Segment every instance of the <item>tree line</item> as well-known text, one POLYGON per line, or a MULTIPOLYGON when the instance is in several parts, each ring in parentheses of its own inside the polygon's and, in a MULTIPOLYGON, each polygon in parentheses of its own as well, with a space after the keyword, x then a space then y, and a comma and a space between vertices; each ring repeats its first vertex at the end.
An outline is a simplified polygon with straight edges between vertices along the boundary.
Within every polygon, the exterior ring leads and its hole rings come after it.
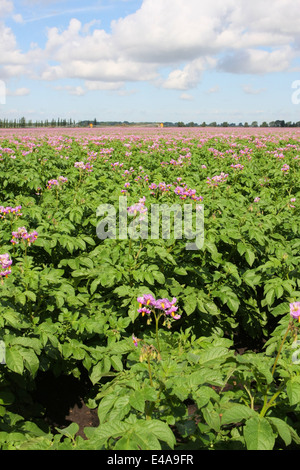
POLYGON ((44 120, 27 120, 23 117, 19 119, 0 119, 0 128, 23 128, 46 127, 74 127, 76 124, 73 119, 59 119, 61 118, 49 120, 48 119, 44 120))
POLYGON ((163 125, 163 127, 300 127, 300 121, 296 122, 281 120, 277 120, 269 122, 263 121, 260 125, 256 120, 250 123, 246 122, 232 123, 225 121, 221 123, 214 122, 206 123, 205 121, 200 124, 193 122, 184 123, 183 121, 175 122, 140 122, 118 121, 98 121, 97 119, 80 121, 76 122, 72 119, 62 119, 60 118, 48 120, 49 119, 41 120, 28 120, 24 117, 17 119, 0 119, 0 128, 28 128, 51 127, 86 127, 133 126, 159 126, 163 125))

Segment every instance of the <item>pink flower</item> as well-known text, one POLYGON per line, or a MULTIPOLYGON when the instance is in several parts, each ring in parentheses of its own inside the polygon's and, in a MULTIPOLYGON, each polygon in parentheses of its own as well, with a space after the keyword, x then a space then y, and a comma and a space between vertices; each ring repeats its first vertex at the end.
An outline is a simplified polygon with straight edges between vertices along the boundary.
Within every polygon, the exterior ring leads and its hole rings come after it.
POLYGON ((147 309, 149 308, 144 307, 143 308, 139 308, 138 311, 138 313, 142 313, 142 316, 146 315, 145 314, 149 315, 151 314, 151 310, 147 309))
POLYGON ((12 261, 9 257, 9 254, 7 253, 0 255, 0 276, 2 277, 6 277, 11 273, 11 269, 10 267, 12 263, 12 261))
POLYGON ((16 216, 20 216, 23 214, 19 211, 21 211, 22 206, 18 206, 14 207, 8 206, 6 207, 0 206, 0 218, 5 218, 7 214, 13 214, 16 216))
POLYGON ((289 171, 290 168, 289 165, 286 164, 285 163, 281 169, 281 171, 285 172, 289 171))
POLYGON ((154 297, 150 294, 146 294, 141 297, 138 297, 137 300, 139 302, 140 306, 141 309, 142 305, 149 306, 154 306, 155 302, 155 301, 154 297))
POLYGON ((12 238, 11 242, 13 245, 18 244, 18 240, 21 239, 27 241, 27 242, 29 246, 36 241, 37 237, 38 237, 38 233, 35 231, 28 233, 25 227, 19 227, 17 231, 12 232, 12 238))
POLYGON ((294 303, 290 303, 290 315, 294 318, 298 318, 299 323, 300 321, 300 302, 292 302, 294 303))
POLYGON ((142 313, 143 317, 145 314, 150 315, 151 313, 151 307, 158 310, 161 310, 165 316, 170 316, 176 320, 181 318, 181 315, 177 314, 178 307, 174 304, 178 301, 175 297, 171 300, 164 298, 156 300, 151 294, 147 294, 137 298, 139 305, 138 313, 142 313))

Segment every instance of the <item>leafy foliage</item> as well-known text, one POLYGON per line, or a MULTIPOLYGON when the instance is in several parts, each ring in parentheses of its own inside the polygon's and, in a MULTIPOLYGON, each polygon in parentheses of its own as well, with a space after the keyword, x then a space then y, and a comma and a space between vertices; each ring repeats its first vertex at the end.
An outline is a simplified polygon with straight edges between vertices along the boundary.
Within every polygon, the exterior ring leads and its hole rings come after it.
POLYGON ((1 276, 0 344, 5 344, 5 361, 0 365, 0 449, 207 449, 268 449, 298 448, 300 388, 299 365, 295 357, 298 329, 295 321, 291 325, 289 303, 299 301, 299 141, 292 137, 277 139, 273 136, 178 136, 46 136, 29 138, 20 136, 1 140, 0 179, 0 214, 1 254, 9 254, 11 273, 1 276), (100 239, 97 235, 99 205, 108 204, 116 208, 117 232, 123 228, 118 223, 119 197, 132 206, 143 197, 149 212, 152 204, 204 204, 205 245, 199 250, 187 251, 185 238, 112 238, 100 239), (38 420, 31 420, 20 410, 34 389, 37 376, 47 371, 80 377, 82 369, 87 372, 90 382, 89 406, 98 408, 99 427, 85 429, 87 440, 80 437, 75 423, 63 429, 45 429, 38 420), (137 299, 145 294, 164 299, 177 298, 179 317, 177 321, 155 324, 139 313, 137 299), (38 234, 31 244, 26 238, 12 239, 12 234, 21 227, 38 234), (194 415, 188 415, 188 403, 196 406, 194 415), (247 348, 244 354, 235 354, 239 347, 247 348), (134 346, 132 335, 139 341, 134 346), (9 209, 21 206, 18 212, 9 209))

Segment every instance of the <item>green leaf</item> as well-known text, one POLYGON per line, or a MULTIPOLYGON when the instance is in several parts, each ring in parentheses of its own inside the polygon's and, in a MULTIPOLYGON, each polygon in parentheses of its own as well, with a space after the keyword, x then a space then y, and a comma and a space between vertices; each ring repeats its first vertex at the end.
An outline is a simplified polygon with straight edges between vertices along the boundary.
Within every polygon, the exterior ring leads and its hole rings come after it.
POLYGON ((6 364, 9 369, 16 373, 21 375, 22 374, 24 369, 24 365, 23 358, 18 349, 12 346, 12 347, 6 349, 6 364))
POLYGON ((211 406, 208 406, 202 409, 203 416, 206 422, 210 428, 217 432, 220 432, 221 420, 220 414, 214 409, 212 405, 208 404, 211 406))
POLYGON ((123 364, 121 358, 118 356, 115 355, 110 357, 112 367, 116 370, 118 371, 122 371, 123 369, 123 364))
POLYGON ((155 281, 154 283, 154 278, 153 273, 147 272, 145 274, 145 279, 150 285, 154 285, 155 281))
POLYGON ((104 423, 109 412, 112 408, 118 397, 118 396, 112 393, 112 394, 107 395, 101 399, 98 409, 98 416, 100 421, 100 425, 104 423))
POLYGON ((138 411, 142 412, 142 414, 145 410, 145 401, 146 401, 144 396, 143 391, 137 390, 130 394, 129 402, 132 407, 138 411))
POLYGON ((56 428, 56 429, 59 433, 64 435, 70 438, 74 438, 75 434, 77 433, 79 429, 79 425, 77 423, 73 422, 67 427, 63 429, 56 428))
POLYGON ((111 422, 117 420, 123 420, 127 414, 130 410, 131 407, 129 403, 129 397, 127 394, 126 396, 122 396, 118 397, 114 404, 112 409, 109 414, 109 422, 111 422))
POLYGON ((36 294, 34 292, 30 291, 25 291, 25 296, 26 294, 27 298, 34 302, 36 302, 36 294))
POLYGON ((93 367, 92 372, 90 376, 90 379, 93 385, 94 385, 99 382, 100 378, 102 377, 103 371, 103 366, 102 361, 100 361, 93 367))
POLYGON ((275 297, 275 289, 271 288, 272 289, 269 289, 267 293, 265 298, 268 305, 270 306, 274 303, 275 297))
POLYGON ((234 423, 238 423, 244 420, 244 419, 248 419, 255 416, 256 412, 247 406, 246 405, 238 404, 239 403, 235 404, 231 407, 223 412, 221 421, 222 425, 225 425, 234 423))
POLYGON ((267 419, 259 416, 251 417, 246 423, 243 429, 244 436, 247 448, 247 450, 272 450, 274 446, 275 442, 275 436, 272 427, 267 419))
POLYGON ((138 450, 150 450, 147 443, 141 437, 141 436, 136 433, 132 431, 128 431, 124 436, 119 439, 118 440, 114 448, 116 450, 131 450, 129 451, 138 450))
POLYGON ((237 312, 239 308, 240 302, 237 296, 234 295, 234 296, 229 297, 226 302, 228 306, 233 313, 237 313, 237 312))
POLYGON ((291 405, 296 405, 300 403, 300 377, 296 376, 287 382, 286 389, 288 398, 291 405))
POLYGON ((186 297, 184 303, 183 308, 188 316, 192 314, 195 310, 197 306, 197 299, 196 295, 192 295, 192 293, 190 296, 186 297))
POLYGON ((271 310, 272 315, 276 316, 283 315, 284 315, 290 311, 289 304, 288 302, 283 302, 271 310))
POLYGON ((164 274, 158 271, 153 271, 152 274, 154 279, 160 284, 164 284, 165 282, 165 278, 164 274))
POLYGON ((272 417, 267 417, 268 420, 272 426, 278 433, 284 442, 287 447, 290 444, 292 440, 292 436, 290 426, 282 420, 278 418, 272 417))
POLYGON ((185 269, 182 267, 177 267, 174 269, 174 273, 179 275, 186 276, 188 274, 186 270, 187 269, 185 269))
POLYGON ((157 439, 161 441, 166 442, 171 449, 174 449, 175 443, 176 445, 176 440, 174 435, 172 431, 166 423, 162 421, 154 419, 151 420, 141 421, 138 422, 140 428, 145 429, 147 433, 153 433, 157 439))
POLYGON ((26 349, 23 348, 20 352, 23 358, 25 367, 30 371, 33 377, 35 376, 39 368, 39 360, 34 351, 30 348, 26 349))
POLYGON ((246 249, 246 253, 245 256, 246 260, 250 266, 252 266, 255 260, 255 255, 250 249, 246 249))

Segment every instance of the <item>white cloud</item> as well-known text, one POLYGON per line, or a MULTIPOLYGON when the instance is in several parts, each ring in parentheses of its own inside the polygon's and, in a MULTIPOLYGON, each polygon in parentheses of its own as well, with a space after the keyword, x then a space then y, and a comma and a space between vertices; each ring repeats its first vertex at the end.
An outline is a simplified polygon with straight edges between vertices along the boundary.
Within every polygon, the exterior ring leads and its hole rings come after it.
POLYGON ((168 88, 182 90, 187 90, 193 88, 197 86, 201 79, 202 72, 206 69, 211 67, 215 65, 216 61, 212 58, 199 58, 186 65, 183 69, 177 69, 171 72, 166 80, 162 84, 163 88, 168 88))
POLYGON ((265 91, 265 88, 254 89, 251 85, 247 85, 247 84, 243 86, 243 91, 247 94, 256 95, 260 94, 265 91))
POLYGON ((180 95, 180 99, 187 101, 191 101, 194 100, 194 99, 193 95, 187 93, 183 93, 180 95))
POLYGON ((220 91, 220 88, 217 84, 216 86, 212 87, 206 91, 207 94, 211 94, 216 93, 220 91))
POLYGON ((86 88, 90 91, 100 91, 107 90, 112 91, 119 90, 124 87, 124 82, 110 82, 96 81, 92 81, 87 80, 85 83, 86 88))
POLYGON ((30 90, 29 89, 25 87, 21 87, 14 90, 7 89, 6 91, 6 95, 9 96, 26 96, 30 94, 30 90))
POLYGON ((53 88, 59 91, 66 91, 71 95, 78 96, 82 96, 86 94, 86 91, 80 86, 74 86, 68 85, 64 86, 57 86, 53 88))
MULTIPOLYGON (((96 14, 93 21, 84 24, 76 18, 71 19, 67 28, 63 30, 53 27, 48 29, 45 49, 37 47, 22 51, 11 29, 4 25, 5 16, 13 14, 13 3, 9 0, 0 0, 0 45, 0 64, 3 77, 27 75, 40 80, 53 81, 60 79, 82 79, 87 90, 117 90, 123 88, 126 82, 148 81, 167 89, 175 89, 186 91, 197 87, 202 78, 203 72, 211 68, 236 74, 259 74, 279 72, 290 69, 295 58, 299 57, 300 36, 298 22, 299 0, 254 0, 250 2, 246 0, 216 0, 212 3, 201 0, 143 0, 139 9, 134 13, 113 21, 109 32, 100 28, 96 14), (160 70, 167 66, 170 70, 167 78, 162 77, 160 70)), ((14 17, 15 21, 22 21, 22 17, 18 12, 14 17)), ((74 16, 80 15, 79 10, 73 9, 74 16)), ((34 4, 35 0, 27 0, 27 3, 34 4)), ((95 8, 87 6, 82 9, 95 8)))
POLYGON ((14 21, 17 23, 24 23, 24 20, 21 14, 15 14, 12 16, 14 21))
POLYGON ((295 53, 290 46, 284 46, 271 51, 259 49, 242 49, 228 54, 220 61, 218 66, 221 70, 232 73, 243 74, 264 74, 276 72, 281 72, 289 69, 290 65, 295 57, 295 53))
POLYGON ((0 18, 3 18, 8 15, 11 14, 14 8, 13 2, 10 0, 0 0, 0 18))

